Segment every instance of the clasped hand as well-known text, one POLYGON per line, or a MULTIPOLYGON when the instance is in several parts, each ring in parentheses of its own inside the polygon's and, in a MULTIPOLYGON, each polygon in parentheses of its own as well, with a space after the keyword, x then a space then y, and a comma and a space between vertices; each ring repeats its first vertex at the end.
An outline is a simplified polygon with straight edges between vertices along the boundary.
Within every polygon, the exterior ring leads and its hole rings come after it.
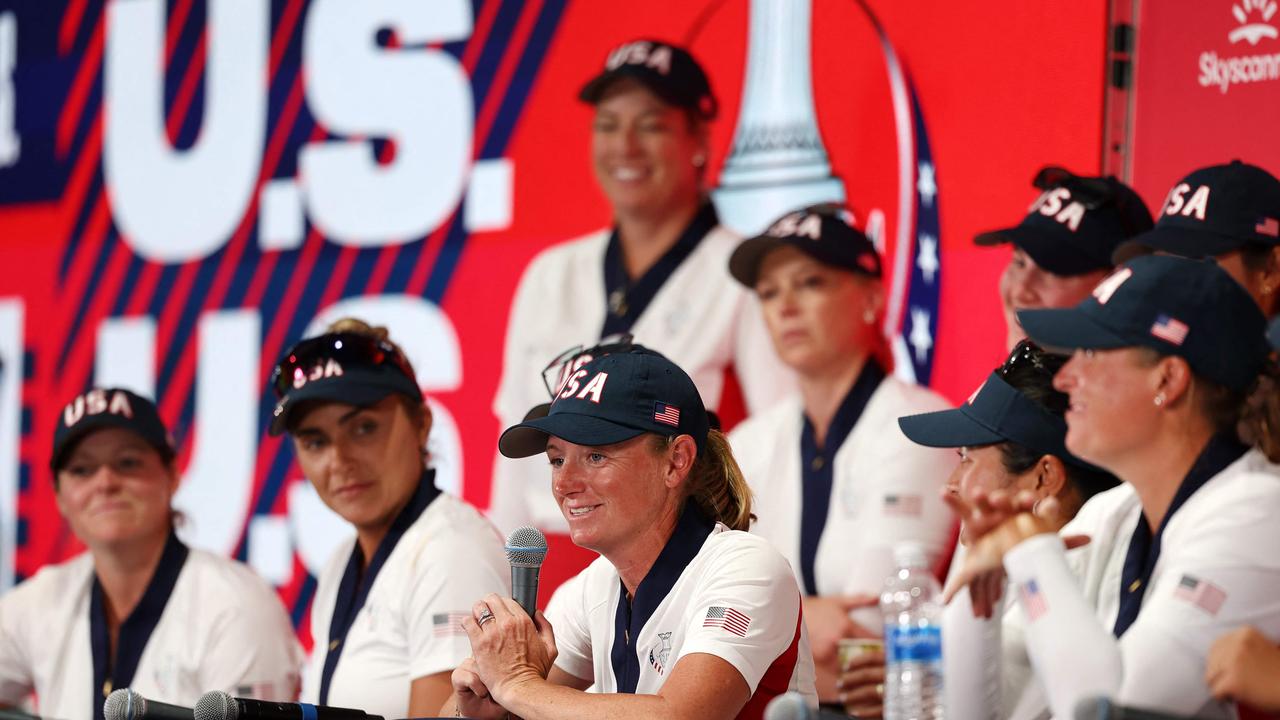
POLYGON ((472 718, 500 718, 505 716, 506 699, 520 684, 546 680, 557 654, 552 627, 540 610, 532 620, 520 605, 510 598, 490 594, 474 606, 472 615, 462 621, 462 626, 470 640, 473 655, 454 670, 451 679, 461 713, 472 718))

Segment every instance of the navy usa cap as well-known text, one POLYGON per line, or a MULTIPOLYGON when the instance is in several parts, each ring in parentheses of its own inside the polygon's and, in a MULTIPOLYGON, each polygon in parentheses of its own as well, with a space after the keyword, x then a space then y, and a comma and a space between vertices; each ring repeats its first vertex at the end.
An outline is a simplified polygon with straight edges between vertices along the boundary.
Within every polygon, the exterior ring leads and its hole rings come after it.
POLYGON ((1135 238, 1117 251, 1117 259, 1126 259, 1144 251, 1156 250, 1192 258, 1216 256, 1251 244, 1267 246, 1280 245, 1280 180, 1259 167, 1234 160, 1228 164, 1201 168, 1189 174, 1171 189, 1164 202, 1154 229, 1135 238))
POLYGON ((583 86, 579 93, 579 99, 592 104, 598 103, 612 84, 623 77, 638 81, 666 102, 674 106, 695 111, 703 120, 711 120, 717 115, 718 105, 705 72, 688 51, 675 45, 651 39, 639 39, 622 44, 610 51, 602 71, 583 86))
POLYGON ((834 210, 814 207, 786 214, 777 220, 760 235, 746 240, 739 244, 729 259, 729 273, 743 285, 753 289, 757 281, 761 265, 768 254, 781 247, 795 247, 823 264, 871 277, 880 278, 882 274, 881 259, 873 243, 861 232, 834 210))
POLYGON ((1043 191, 1032 204, 1022 222, 1018 226, 983 233, 975 237, 975 244, 987 246, 1010 243, 1026 252, 1039 266, 1056 275, 1074 276, 1113 267, 1113 252, 1124 241, 1150 229, 1153 224, 1150 212, 1138 194, 1114 177, 1088 177, 1075 175, 1063 169, 1051 166, 1042 169, 1032 183, 1043 191))
POLYGON ((1017 317, 1031 338, 1042 345, 1064 349, 1114 349, 1130 347, 1149 347, 1161 353, 1183 357, 1196 373, 1216 383, 1240 391, 1248 390, 1265 364, 1269 349, 1266 339, 1266 321, 1257 305, 1242 287, 1211 260, 1195 260, 1167 255, 1151 255, 1133 258, 1097 285, 1091 296, 1070 309, 1021 310, 1017 317))
POLYGON ((55 430, 50 464, 53 471, 58 472, 78 442, 94 431, 107 428, 118 428, 132 431, 157 450, 166 463, 175 456, 174 445, 154 403, 130 390, 117 388, 94 388, 76 397, 67 404, 59 416, 55 430))
POLYGON ((686 434, 694 438, 700 452, 704 450, 709 428, 708 415, 695 385, 684 371, 664 356, 641 346, 634 346, 632 350, 604 355, 585 364, 562 381, 550 406, 539 406, 529 413, 524 421, 505 430, 499 440, 499 449, 505 457, 522 458, 545 452, 548 438, 553 436, 578 445, 599 446, 614 444, 648 433, 670 436, 686 434))

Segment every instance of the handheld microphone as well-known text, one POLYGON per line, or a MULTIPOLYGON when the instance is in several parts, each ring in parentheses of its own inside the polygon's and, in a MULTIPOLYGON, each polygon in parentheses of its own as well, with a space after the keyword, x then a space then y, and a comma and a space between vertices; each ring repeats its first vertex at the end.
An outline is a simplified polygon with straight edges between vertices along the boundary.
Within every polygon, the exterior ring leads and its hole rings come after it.
POLYGON ((193 709, 146 699, 140 693, 128 688, 120 688, 111 692, 104 702, 104 716, 106 720, 193 720, 193 709))
POLYGON ((1162 712, 1122 706, 1114 703, 1110 699, 1101 697, 1083 699, 1077 703, 1074 713, 1075 720, 1184 720, 1187 716, 1169 714, 1162 712))
POLYGON ((763 716, 765 720, 848 720, 849 716, 822 708, 813 708, 809 706, 804 696, 797 692, 789 691, 772 699, 767 705, 763 716))
POLYGON ((534 527, 524 526, 513 531, 508 537, 505 549, 511 567, 512 587, 512 596, 532 619, 536 611, 537 595, 540 569, 547 552, 547 543, 544 534, 534 527))
POLYGON ((236 698, 223 691, 210 691, 201 696, 194 709, 194 720, 384 720, 381 716, 370 715, 361 710, 310 705, 303 703, 285 703, 236 698))

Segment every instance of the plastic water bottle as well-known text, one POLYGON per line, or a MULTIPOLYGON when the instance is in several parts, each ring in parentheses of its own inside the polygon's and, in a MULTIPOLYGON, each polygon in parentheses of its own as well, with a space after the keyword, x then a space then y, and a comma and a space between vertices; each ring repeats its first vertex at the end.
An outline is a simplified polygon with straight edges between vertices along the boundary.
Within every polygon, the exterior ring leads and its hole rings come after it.
POLYGON ((944 717, 943 668, 942 659, 940 586, 930 571, 924 546, 918 543, 902 543, 893 548, 898 571, 887 580, 880 603, 884 623, 886 662, 886 680, 884 690, 884 720, 939 720, 944 717))

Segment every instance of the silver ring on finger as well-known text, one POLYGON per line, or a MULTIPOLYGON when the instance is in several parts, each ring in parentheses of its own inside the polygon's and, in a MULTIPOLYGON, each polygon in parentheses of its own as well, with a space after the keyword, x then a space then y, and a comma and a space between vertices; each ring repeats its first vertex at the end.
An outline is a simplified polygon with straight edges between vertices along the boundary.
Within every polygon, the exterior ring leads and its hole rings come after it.
POLYGON ((487 606, 482 610, 477 622, 478 626, 482 628, 487 622, 495 619, 493 614, 487 606))

